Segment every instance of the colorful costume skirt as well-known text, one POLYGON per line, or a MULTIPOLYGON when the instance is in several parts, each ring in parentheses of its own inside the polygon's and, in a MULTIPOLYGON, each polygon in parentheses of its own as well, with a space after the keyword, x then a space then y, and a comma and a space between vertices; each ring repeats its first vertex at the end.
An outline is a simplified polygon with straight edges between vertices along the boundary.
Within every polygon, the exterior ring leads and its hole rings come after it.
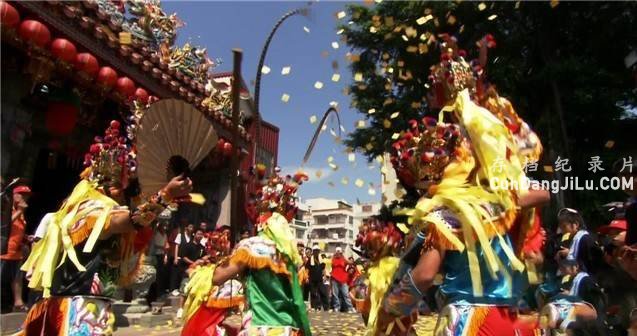
POLYGON ((557 329, 564 332, 568 329, 570 323, 574 322, 579 316, 595 314, 595 309, 591 304, 582 301, 578 302, 574 302, 566 299, 559 299, 544 306, 540 314, 540 327, 545 330, 557 329))
POLYGON ((520 322, 516 313, 512 311, 510 306, 502 305, 474 304, 462 302, 460 303, 450 304, 444 307, 439 316, 434 335, 439 336, 497 336, 538 335, 539 331, 534 324, 527 325, 520 322))
POLYGON ((109 336, 113 334, 113 329, 115 320, 111 305, 112 301, 111 298, 91 296, 74 296, 72 297, 53 297, 41 300, 32 307, 26 317, 21 335, 29 336, 36 335, 59 336, 109 336))

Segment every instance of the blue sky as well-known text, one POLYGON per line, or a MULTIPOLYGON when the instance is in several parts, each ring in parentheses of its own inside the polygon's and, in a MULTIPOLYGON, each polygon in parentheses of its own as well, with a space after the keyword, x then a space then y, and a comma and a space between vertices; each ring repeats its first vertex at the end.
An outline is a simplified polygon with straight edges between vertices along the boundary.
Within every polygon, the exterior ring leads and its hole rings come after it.
MULTIPOLYGON (((262 77, 261 102, 260 109, 264 119, 280 127, 279 164, 284 170, 293 172, 299 166, 316 126, 310 123, 310 117, 315 114, 319 120, 331 102, 337 102, 343 126, 347 132, 354 130, 356 121, 364 117, 350 107, 350 97, 344 95, 343 90, 352 80, 345 55, 349 50, 337 34, 336 26, 344 21, 337 19, 336 14, 345 9, 345 2, 316 2, 311 5, 310 17, 297 16, 289 18, 279 29, 270 46, 265 64, 272 70, 262 77), (291 67, 289 75, 281 75, 282 67, 291 67), (335 73, 340 74, 340 80, 334 83, 331 76, 335 73), (322 89, 318 90, 314 86, 317 81, 324 83, 322 89), (290 95, 286 104, 281 99, 284 94, 290 95), (333 41, 338 43, 338 50, 332 46, 333 41)), ((232 71, 232 48, 243 48, 242 73, 252 92, 254 88, 250 83, 255 77, 259 54, 267 36, 275 23, 281 16, 290 10, 305 6, 307 2, 239 2, 163 1, 163 8, 168 13, 175 12, 187 24, 178 31, 178 43, 191 42, 208 48, 209 58, 222 58, 223 62, 214 72, 232 71)), ((302 198, 322 197, 344 199, 350 202, 380 200, 380 170, 377 162, 370 168, 365 158, 357 154, 354 163, 349 161, 343 145, 335 143, 329 129, 337 129, 335 122, 328 124, 328 130, 323 132, 305 169, 310 175, 311 181, 301 188, 300 194, 302 198), (339 168, 336 172, 328 166, 329 156, 339 168), (369 182, 376 186, 376 195, 369 195, 369 182), (358 178, 364 181, 364 187, 356 187, 355 182, 358 178), (318 169, 323 173, 320 179, 314 174, 318 169), (348 178, 347 185, 342 183, 343 178, 348 178)))

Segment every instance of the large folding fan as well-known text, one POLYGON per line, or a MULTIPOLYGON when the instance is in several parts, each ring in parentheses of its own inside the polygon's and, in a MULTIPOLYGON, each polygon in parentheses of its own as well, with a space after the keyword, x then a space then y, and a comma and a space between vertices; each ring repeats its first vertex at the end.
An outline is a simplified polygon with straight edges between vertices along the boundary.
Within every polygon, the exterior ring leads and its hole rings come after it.
POLYGON ((141 118, 137 135, 137 149, 138 175, 143 195, 150 195, 155 193, 165 186, 168 181, 169 176, 167 168, 170 159, 178 155, 187 161, 191 171, 211 152, 218 140, 217 135, 210 121, 199 111, 193 106, 183 101, 175 99, 165 99, 152 104, 141 118))

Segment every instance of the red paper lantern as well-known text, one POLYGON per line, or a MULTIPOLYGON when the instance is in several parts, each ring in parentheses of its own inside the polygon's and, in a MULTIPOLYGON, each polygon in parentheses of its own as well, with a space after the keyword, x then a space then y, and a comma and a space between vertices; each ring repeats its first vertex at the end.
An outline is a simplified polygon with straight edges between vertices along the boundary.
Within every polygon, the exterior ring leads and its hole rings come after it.
POLYGON ((0 1, 0 16, 1 24, 3 28, 13 28, 17 27, 20 21, 20 17, 18 11, 10 4, 4 1, 0 1))
POLYGON ((58 38, 52 41, 51 48, 51 53, 59 59, 66 62, 72 62, 77 57, 77 52, 76 48, 73 43, 65 39, 61 38, 58 38))
POLYGON ((70 134, 76 125, 79 112, 77 106, 64 102, 51 102, 48 106, 45 117, 45 121, 46 127, 51 134, 57 136, 66 136, 70 134))
POLYGON ((230 142, 226 142, 223 147, 223 155, 227 157, 230 157, 233 153, 233 146, 230 142))
POLYGON ((19 30, 19 36, 23 39, 28 41, 40 47, 44 47, 50 42, 51 36, 49 29, 43 24, 38 21, 34 20, 26 20, 21 23, 19 30))
POLYGON ((118 93, 119 93, 126 98, 130 97, 131 96, 135 93, 135 85, 133 81, 129 78, 127 77, 121 77, 117 80, 116 85, 116 89, 118 93))
POLYGON ((222 138, 219 138, 216 147, 216 151, 220 153, 223 153, 223 149, 225 145, 226 141, 222 138))
POLYGON ((75 65, 78 71, 80 71, 92 77, 95 77, 99 70, 99 64, 96 58, 92 54, 88 53, 81 53, 76 56, 76 60, 75 65))
POLYGON ((106 66, 104 66, 99 69, 96 80, 98 84, 108 88, 112 88, 116 83, 118 78, 118 74, 117 73, 113 68, 106 66))
POLYGON ((137 88, 134 95, 135 95, 135 99, 143 103, 147 103, 149 99, 149 95, 147 91, 145 89, 141 88, 137 88))

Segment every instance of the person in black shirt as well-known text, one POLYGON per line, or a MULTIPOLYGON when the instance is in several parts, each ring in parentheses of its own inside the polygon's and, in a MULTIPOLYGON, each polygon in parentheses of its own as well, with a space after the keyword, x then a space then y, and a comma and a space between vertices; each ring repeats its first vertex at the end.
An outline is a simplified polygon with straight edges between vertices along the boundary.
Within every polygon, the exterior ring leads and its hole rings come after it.
POLYGON ((559 262, 564 259, 569 258, 575 259, 584 271, 595 274, 602 261, 602 253, 601 249, 597 244, 594 237, 586 231, 583 218, 577 210, 569 208, 563 208, 558 213, 558 217, 559 227, 563 235, 563 238, 560 244, 559 249, 556 254, 556 260, 559 262))
POLYGON ((180 249, 180 261, 182 264, 182 269, 185 273, 185 270, 198 260, 203 257, 205 249, 201 242, 204 236, 203 229, 197 229, 192 240, 184 245, 182 249, 180 249))
POLYGON ((314 245, 312 249, 312 254, 307 262, 306 267, 309 273, 309 281, 311 301, 311 305, 313 309, 319 310, 324 309, 326 312, 329 308, 328 292, 323 280, 325 268, 325 264, 320 256, 320 248, 318 245, 314 245))

